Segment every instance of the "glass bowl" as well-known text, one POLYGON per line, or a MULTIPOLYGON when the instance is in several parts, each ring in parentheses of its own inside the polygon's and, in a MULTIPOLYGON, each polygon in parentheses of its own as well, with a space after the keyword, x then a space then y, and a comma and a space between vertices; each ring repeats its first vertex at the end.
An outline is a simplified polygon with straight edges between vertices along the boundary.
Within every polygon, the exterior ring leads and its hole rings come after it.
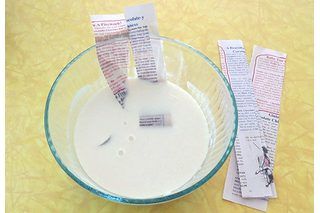
MULTIPOLYGON (((44 123, 46 137, 51 151, 54 157, 63 170, 76 182, 81 186, 91 192, 99 196, 109 200, 121 203, 146 205, 147 204, 155 204, 164 202, 179 198, 195 190, 206 182, 220 169, 230 153, 236 137, 238 120, 236 102, 231 88, 223 74, 215 64, 207 57, 199 51, 188 45, 183 42, 163 37, 152 38, 152 40, 160 40, 163 46, 163 52, 167 73, 167 79, 172 82, 178 85, 189 93, 197 101, 205 115, 209 127, 210 137, 208 152, 200 170, 187 182, 179 188, 165 195, 148 199, 139 199, 132 197, 123 197, 98 186, 95 182, 90 179, 82 168, 75 152, 73 137, 74 128, 78 113, 89 98, 97 91, 106 86, 106 81, 103 76, 97 60, 95 46, 91 46, 68 63, 55 80, 48 95, 45 108, 44 123)), ((128 74, 129 78, 135 76, 134 60, 130 57, 130 66, 128 74)))

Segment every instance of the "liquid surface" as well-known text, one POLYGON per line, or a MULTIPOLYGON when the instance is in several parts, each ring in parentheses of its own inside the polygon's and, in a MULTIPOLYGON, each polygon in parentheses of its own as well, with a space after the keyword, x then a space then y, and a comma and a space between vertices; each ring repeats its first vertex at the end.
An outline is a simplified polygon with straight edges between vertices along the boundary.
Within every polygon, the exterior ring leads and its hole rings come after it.
POLYGON ((133 198, 150 198, 168 194, 186 183, 199 170, 208 150, 209 132, 205 117, 196 101, 185 91, 174 84, 167 82, 155 84, 135 79, 128 79, 128 86, 129 93, 125 102, 125 110, 120 106, 109 89, 102 90, 91 98, 81 111, 77 120, 74 136, 75 146, 78 158, 85 172, 96 184, 110 192, 123 196, 133 198), (171 114, 171 126, 161 127, 139 127, 139 114, 171 114))

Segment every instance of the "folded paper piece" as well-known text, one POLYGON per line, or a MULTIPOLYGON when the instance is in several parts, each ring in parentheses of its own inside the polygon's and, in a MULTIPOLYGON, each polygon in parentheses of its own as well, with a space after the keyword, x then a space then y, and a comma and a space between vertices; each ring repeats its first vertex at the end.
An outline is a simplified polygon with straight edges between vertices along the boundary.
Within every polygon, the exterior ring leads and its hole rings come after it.
MULTIPOLYGON (((273 175, 270 175, 274 165, 274 160, 277 138, 279 120, 280 102, 285 68, 286 54, 256 46, 254 46, 249 72, 253 83, 254 92, 257 100, 259 113, 261 118, 262 130, 264 134, 268 152, 264 153, 264 155, 259 158, 260 169, 255 173, 262 173, 269 182, 273 179, 273 175)), ((254 198, 250 199, 241 197, 241 192, 239 180, 239 175, 237 171, 237 164, 234 153, 233 153, 230 160, 223 196, 224 199, 254 208, 265 212, 267 208, 267 198, 254 198)), ((272 197, 276 197, 275 185, 271 181, 272 193, 272 197)))

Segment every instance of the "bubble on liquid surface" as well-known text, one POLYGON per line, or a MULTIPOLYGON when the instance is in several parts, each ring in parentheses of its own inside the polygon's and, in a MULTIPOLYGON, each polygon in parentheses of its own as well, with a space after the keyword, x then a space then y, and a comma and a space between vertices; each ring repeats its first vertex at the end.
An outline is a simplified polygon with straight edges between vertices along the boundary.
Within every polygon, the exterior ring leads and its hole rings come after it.
POLYGON ((128 138, 129 141, 132 142, 136 139, 135 138, 133 135, 130 135, 128 138))
POLYGON ((126 152, 122 149, 119 149, 118 152, 118 156, 123 156, 125 153, 126 152))

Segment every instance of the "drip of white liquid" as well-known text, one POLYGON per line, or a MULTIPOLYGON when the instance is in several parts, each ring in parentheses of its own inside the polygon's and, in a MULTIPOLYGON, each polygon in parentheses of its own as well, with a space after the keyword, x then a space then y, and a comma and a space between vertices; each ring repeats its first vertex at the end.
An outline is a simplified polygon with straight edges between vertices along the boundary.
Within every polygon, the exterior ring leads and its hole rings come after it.
POLYGON ((208 126, 204 115, 196 101, 184 90, 172 83, 166 82, 155 84, 135 79, 128 79, 128 93, 125 103, 125 109, 122 109, 109 89, 101 90, 88 101, 81 111, 77 120, 74 136, 76 152, 83 169, 94 182, 112 193, 131 198, 150 198, 160 196, 181 187, 199 170, 208 150, 209 136, 208 126), (160 114, 163 113, 171 113, 172 126, 164 127, 153 127, 147 128, 139 127, 139 114, 160 114), (109 138, 108 142, 104 143, 109 138))

